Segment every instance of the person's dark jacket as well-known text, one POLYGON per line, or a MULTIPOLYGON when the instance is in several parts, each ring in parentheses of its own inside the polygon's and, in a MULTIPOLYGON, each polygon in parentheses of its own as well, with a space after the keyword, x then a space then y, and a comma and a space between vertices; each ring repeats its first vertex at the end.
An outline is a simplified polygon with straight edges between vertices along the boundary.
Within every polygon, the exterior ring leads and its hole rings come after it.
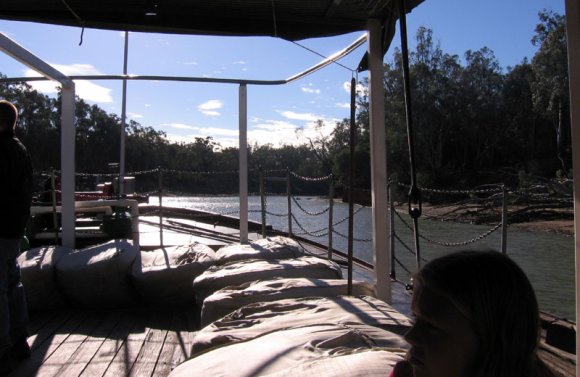
POLYGON ((32 198, 32 164, 29 154, 23 144, 11 133, 0 133, 0 238, 19 238, 23 236, 25 232, 26 225, 30 215, 30 209, 32 198))

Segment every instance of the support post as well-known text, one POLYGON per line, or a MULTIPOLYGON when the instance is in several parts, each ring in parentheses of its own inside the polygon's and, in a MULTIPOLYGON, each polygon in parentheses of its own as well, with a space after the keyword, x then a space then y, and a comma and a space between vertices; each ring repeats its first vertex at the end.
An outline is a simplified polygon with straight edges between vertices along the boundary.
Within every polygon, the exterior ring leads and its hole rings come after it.
POLYGON ((265 190, 265 186, 264 175, 262 167, 260 165, 259 182, 260 191, 261 211, 261 224, 262 238, 266 238, 266 209, 265 190))
POLYGON ((389 226, 387 219, 388 208, 387 193, 387 160, 385 134, 384 92, 383 81, 384 76, 382 42, 382 30, 380 21, 372 18, 367 24, 369 44, 369 83, 371 166, 372 221, 374 274, 377 298, 389 303, 391 302, 391 283, 388 275, 390 270, 390 246, 388 242, 389 226))
POLYGON ((389 183, 388 188, 388 198, 390 206, 389 217, 389 221, 390 233, 389 232, 391 257, 390 276, 392 279, 396 279, 395 260, 396 256, 395 255, 395 209, 393 200, 392 195, 391 186, 389 183))
POLYGON ((351 79, 350 96, 350 111, 349 134, 349 147, 348 196, 348 238, 347 242, 348 268, 348 295, 352 295, 353 266, 354 242, 354 205, 353 198, 354 184, 356 131, 355 111, 356 107, 355 103, 356 95, 356 81, 354 77, 351 79))
POLYGON ((247 84, 240 84, 239 89, 239 197, 240 195, 239 209, 240 243, 244 244, 248 242, 248 163, 247 140, 247 84))
POLYGON ((163 239, 163 200, 163 172, 161 168, 162 167, 158 167, 158 185, 159 207, 159 218, 160 240, 160 245, 162 248, 164 244, 163 239))
POLYGON ((333 251, 333 216, 334 198, 333 200, 334 194, 334 178, 331 173, 329 188, 329 209, 328 230, 329 234, 328 235, 328 259, 332 261, 333 251))
POLYGON ((75 126, 74 122, 75 116, 75 87, 73 81, 68 85, 63 85, 62 88, 61 146, 61 198, 62 232, 61 241, 63 246, 71 248, 75 248, 75 145, 75 126))
MULTIPOLYGON (((122 100, 121 119, 120 142, 119 176, 118 179, 118 190, 117 197, 120 198, 124 197, 125 191, 124 185, 125 163, 125 150, 126 128, 126 104, 127 82, 125 77, 122 81, 122 100)), ((124 54, 123 75, 126 77, 127 73, 128 59, 128 40, 129 36, 128 31, 125 31, 124 38, 124 54)))
POLYGON ((291 173, 289 168, 287 168, 287 175, 286 180, 287 186, 286 190, 287 194, 287 199, 288 221, 288 235, 291 239, 293 237, 292 226, 292 205, 291 200, 291 173))
MULTIPOLYGON (((566 0, 566 19, 569 80, 572 145, 573 173, 574 177, 580 177, 580 70, 577 68, 580 67, 580 3, 576 0, 566 0)), ((574 184, 574 218, 575 240, 575 251, 576 313, 576 319, 580 318, 580 184, 576 181, 574 184)), ((576 355, 580 355, 580 332, 576 331, 576 355)), ((580 363, 576 363, 576 376, 580 376, 580 363)))
POLYGON ((501 250, 502 254, 507 255, 507 238, 508 216, 508 193, 505 185, 502 185, 502 227, 501 246, 501 250))
POLYGON ((51 173, 51 179, 50 177, 51 187, 51 197, 53 213, 53 222, 55 241, 55 245, 59 245, 59 232, 57 212, 56 184, 55 172, 54 169, 51 173))

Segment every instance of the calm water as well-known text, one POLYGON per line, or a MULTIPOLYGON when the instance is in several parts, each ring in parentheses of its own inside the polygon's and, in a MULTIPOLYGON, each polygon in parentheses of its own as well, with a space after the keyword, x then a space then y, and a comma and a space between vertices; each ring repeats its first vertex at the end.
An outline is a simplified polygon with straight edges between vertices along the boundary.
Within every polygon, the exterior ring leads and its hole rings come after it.
MULTIPOLYGON (((574 238, 566 236, 542 233, 535 233, 508 229, 508 253, 526 272, 536 291, 542 309, 563 317, 575 319, 574 276, 574 238)), ((489 230, 490 226, 474 225, 444 222, 433 220, 419 220, 419 227, 421 234, 434 241, 443 242, 461 242, 473 239, 489 230)), ((165 197, 163 201, 164 205, 210 211, 234 216, 238 215, 238 197, 165 197)), ((361 259, 372 262, 372 243, 366 240, 371 240, 371 209, 355 206, 354 229, 354 238, 358 240, 354 242, 354 254, 361 259)), ((501 249, 501 232, 498 230, 482 240, 463 247, 445 247, 422 240, 420 245, 422 256, 428 260, 440 255, 464 248, 480 249, 485 248, 501 249)), ((287 231, 288 226, 286 197, 268 197, 267 211, 276 215, 267 215, 267 223, 277 229, 287 231)), ((328 225, 328 212, 317 216, 309 215, 292 202, 293 213, 304 229, 311 233, 326 233, 328 225)), ((328 207, 328 200, 316 197, 298 197, 297 201, 303 209, 310 213, 319 213, 328 207)), ((395 254, 409 270, 414 271, 415 267, 414 256, 397 241, 395 248, 395 254)), ((413 232, 396 216, 395 230, 400 238, 413 249, 413 232)), ((259 197, 249 197, 250 220, 261 221, 259 197)), ((348 204, 335 203, 334 207, 333 224, 348 216, 348 204)), ((347 251, 347 241, 345 237, 334 234, 333 239, 334 248, 343 251, 347 251)), ((342 235, 347 236, 348 220, 336 225, 335 230, 342 235)), ((396 265, 397 278, 404 281, 408 281, 408 274, 404 269, 396 265)), ((304 232, 295 222, 292 231, 298 235, 304 232)), ((328 236, 311 238, 327 245, 328 236)), ((151 197, 150 202, 154 205, 158 198, 151 197)), ((403 216, 403 220, 410 224, 409 216, 403 216)))

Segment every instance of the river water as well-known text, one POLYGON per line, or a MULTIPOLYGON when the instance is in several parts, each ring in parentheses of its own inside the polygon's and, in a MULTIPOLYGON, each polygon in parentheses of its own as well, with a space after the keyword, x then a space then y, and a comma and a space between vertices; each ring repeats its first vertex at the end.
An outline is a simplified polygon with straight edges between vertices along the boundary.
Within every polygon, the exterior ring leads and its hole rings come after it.
MULTIPOLYGON (((544 233, 523 231, 508 228, 507 245, 507 254, 518 263, 527 274, 537 294, 541 309, 563 317, 575 320, 574 267, 574 238, 566 236, 544 233)), ((328 233, 329 211, 324 212, 328 207, 328 200, 318 197, 295 197, 296 201, 291 202, 293 216, 298 221, 293 223, 293 233, 305 236, 324 244, 328 244, 328 235, 319 238, 318 235, 328 233), (317 236, 304 235, 304 230, 317 236)), ((420 219, 419 224, 420 233, 431 241, 442 243, 462 243, 474 239, 493 228, 488 225, 476 225, 420 219)), ((239 204, 239 197, 163 197, 163 205, 195 209, 238 216, 239 204)), ((355 256, 372 263, 372 229, 371 208, 355 205, 353 249, 355 256)), ((443 254, 463 249, 501 249, 501 228, 483 239, 465 246, 447 247, 421 239, 420 244, 421 256, 428 260, 443 254)), ((336 250, 347 251, 348 204, 335 202, 333 209, 333 221, 336 225, 333 237, 333 245, 336 250)), ((286 197, 275 197, 269 196, 267 200, 267 222, 277 230, 288 231, 288 206, 286 197)), ((398 240, 395 245, 395 254, 405 267, 396 266, 397 279, 407 282, 410 274, 405 270, 413 272, 415 268, 415 257, 398 240)), ((397 235, 409 248, 414 249, 413 233, 407 225, 412 223, 408 215, 401 215, 401 217, 395 216, 394 228, 397 235)), ((259 196, 250 196, 249 200, 250 220, 261 221, 259 196)), ((156 197, 150 197, 150 204, 158 204, 156 197)))

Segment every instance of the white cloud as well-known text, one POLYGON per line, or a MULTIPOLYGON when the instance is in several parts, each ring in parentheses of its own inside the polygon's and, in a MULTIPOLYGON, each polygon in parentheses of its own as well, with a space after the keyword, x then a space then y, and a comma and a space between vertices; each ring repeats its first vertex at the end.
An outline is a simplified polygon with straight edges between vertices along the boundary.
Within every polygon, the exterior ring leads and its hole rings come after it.
MULTIPOLYGON (((362 85, 358 83, 357 82, 356 89, 357 94, 365 94, 367 90, 367 88, 362 85)), ((351 89, 351 82, 349 81, 345 81, 343 84, 343 89, 348 93, 350 93, 351 89)))
POLYGON ((196 130, 200 128, 180 123, 164 123, 166 124, 161 124, 161 126, 174 128, 179 129, 183 129, 196 130))
MULTIPOLYGON (((88 101, 98 103, 112 103, 113 99, 111 95, 111 89, 95 84, 92 82, 84 80, 75 80, 75 93, 81 98, 88 101)), ((102 74, 93 66, 88 64, 79 64, 67 65, 51 64, 55 69, 66 75, 72 76, 77 75, 98 75, 102 74)), ((29 84, 36 90, 46 95, 56 94, 58 85, 51 81, 41 81, 35 82, 33 81, 29 84)), ((24 73, 25 76, 30 77, 38 76, 37 72, 31 69, 27 69, 24 73)))
POLYGON ((187 65, 197 65, 199 64, 195 61, 191 61, 189 62, 185 62, 182 64, 187 65))
POLYGON ((207 110, 205 111, 200 111, 205 115, 215 117, 220 116, 220 112, 216 111, 207 110))
POLYGON ((238 65, 243 65, 248 64, 244 61, 236 61, 231 64, 238 65))
POLYGON ((221 109, 223 106, 223 102, 220 100, 210 100, 203 103, 198 106, 198 110, 202 113, 208 116, 218 116, 221 114, 217 110, 221 109))
POLYGON ((335 107, 339 108, 343 108, 347 109, 350 108, 350 103, 344 102, 340 103, 336 103, 335 106, 335 107))
POLYGON ((199 129, 199 133, 202 135, 210 136, 214 137, 217 136, 238 136, 239 132, 237 129, 231 129, 223 128, 211 127, 203 128, 203 127, 199 129))
POLYGON ((322 118, 323 117, 310 113, 298 113, 291 111, 281 111, 280 114, 286 118, 289 119, 296 120, 311 121, 315 121, 322 118))
POLYGON ((302 87, 301 90, 306 93, 319 94, 320 94, 320 89, 314 89, 307 87, 302 87))
POLYGON ((127 117, 131 118, 132 119, 141 119, 145 117, 141 114, 131 112, 127 112, 127 117))

